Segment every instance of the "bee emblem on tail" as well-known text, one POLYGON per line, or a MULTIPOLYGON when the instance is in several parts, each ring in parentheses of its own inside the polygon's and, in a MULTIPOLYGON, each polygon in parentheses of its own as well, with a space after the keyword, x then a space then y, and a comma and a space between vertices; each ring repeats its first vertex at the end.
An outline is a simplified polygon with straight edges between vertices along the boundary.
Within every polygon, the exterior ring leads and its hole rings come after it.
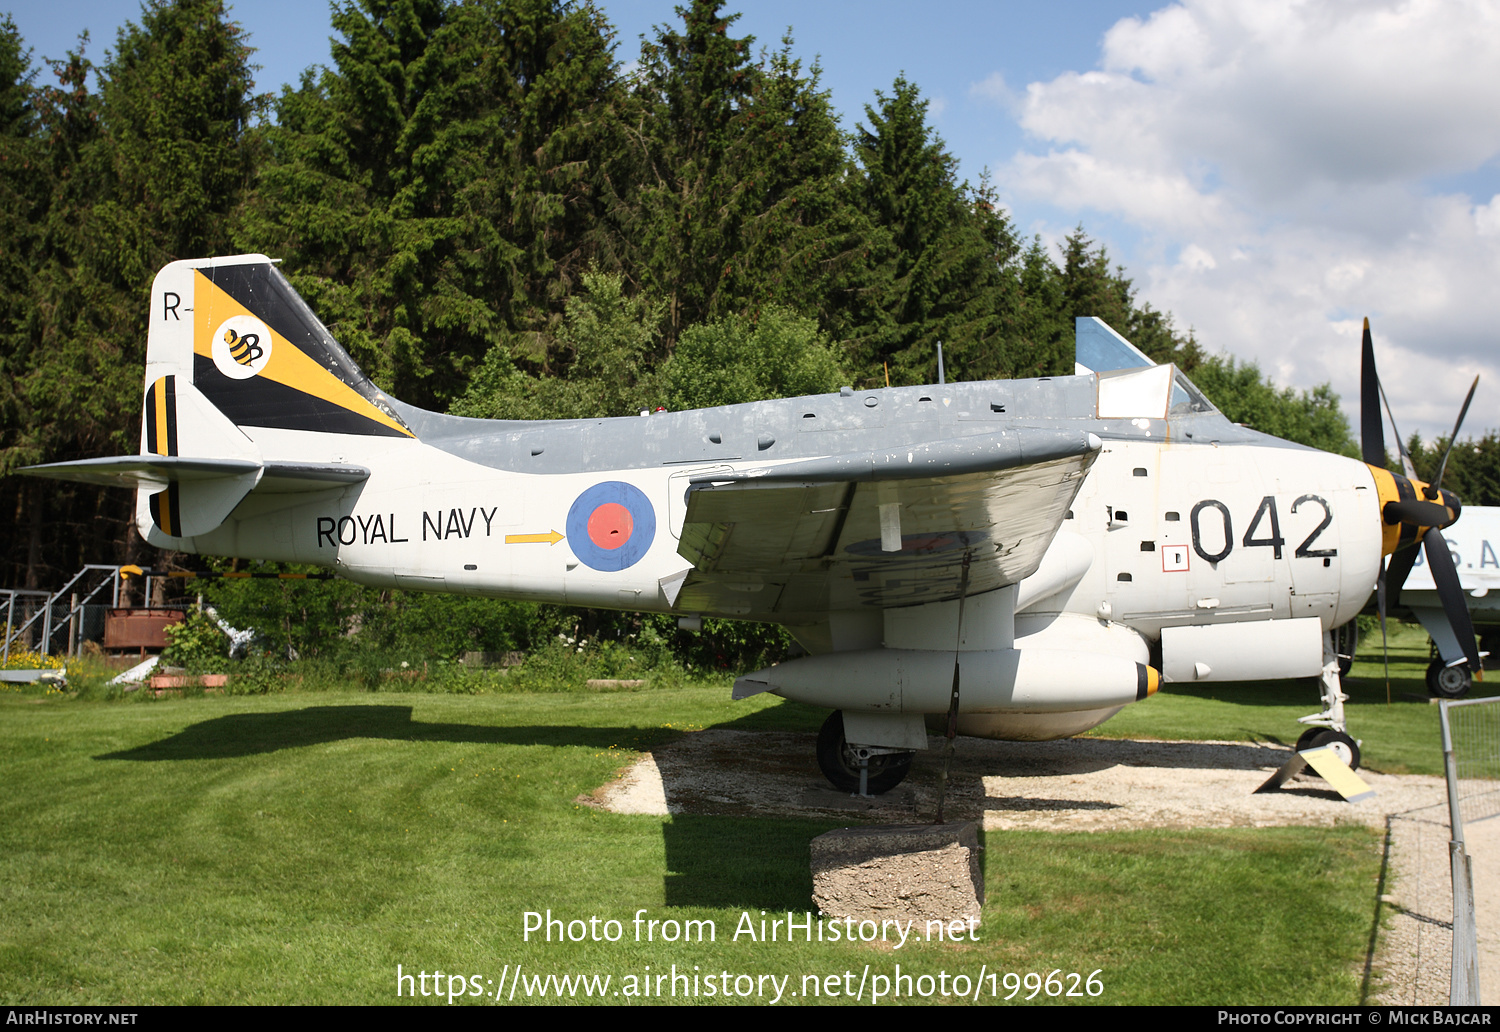
POLYGON ((209 339, 212 358, 219 372, 233 380, 245 380, 260 374, 271 361, 274 348, 272 332, 264 322, 250 314, 238 314, 220 322, 209 339))
POLYGON ((237 364, 244 366, 250 366, 263 355, 264 351, 260 344, 258 334, 252 332, 238 335, 232 327, 225 330, 224 341, 229 348, 230 355, 237 364))

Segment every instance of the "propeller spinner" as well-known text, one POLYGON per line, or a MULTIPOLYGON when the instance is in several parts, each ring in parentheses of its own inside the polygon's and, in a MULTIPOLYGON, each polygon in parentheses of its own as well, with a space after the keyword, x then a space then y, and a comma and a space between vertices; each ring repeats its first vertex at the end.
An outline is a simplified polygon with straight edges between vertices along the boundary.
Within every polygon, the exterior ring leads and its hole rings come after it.
POLYGON ((1440 531, 1459 519, 1462 504, 1454 493, 1440 488, 1448 457, 1478 385, 1477 376, 1460 412, 1434 481, 1430 484, 1414 478, 1409 461, 1404 462, 1406 476, 1385 469, 1385 448, 1381 408, 1382 391, 1375 365, 1369 321, 1365 319, 1362 342, 1361 401, 1362 460, 1370 467, 1376 481, 1383 523, 1382 554, 1392 556, 1388 567, 1383 562, 1376 591, 1383 636, 1387 606, 1399 604, 1400 591, 1415 562, 1419 543, 1424 550, 1443 609, 1472 670, 1481 668, 1470 615, 1451 555, 1440 531))

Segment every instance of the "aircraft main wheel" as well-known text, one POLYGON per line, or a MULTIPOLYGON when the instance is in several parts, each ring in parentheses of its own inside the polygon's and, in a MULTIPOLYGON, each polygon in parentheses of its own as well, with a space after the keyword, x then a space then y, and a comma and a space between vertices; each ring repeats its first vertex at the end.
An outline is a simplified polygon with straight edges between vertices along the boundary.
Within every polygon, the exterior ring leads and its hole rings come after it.
POLYGON ((1299 752, 1313 747, 1312 743, 1313 739, 1327 729, 1318 727, 1311 727, 1304 731, 1299 737, 1293 750, 1299 752))
MULTIPOLYGON (((845 738, 842 711, 834 710, 820 728, 817 745, 817 757, 820 769, 829 782, 840 791, 855 793, 859 792, 860 772, 860 760, 845 738)), ((909 752, 873 755, 868 761, 867 791, 872 795, 884 793, 897 786, 908 774, 915 753, 909 752)))
POLYGON ((1461 698, 1469 692, 1472 684, 1472 676, 1467 665, 1447 666, 1439 659, 1432 662, 1427 669, 1426 680, 1430 696, 1452 699, 1461 698))
POLYGON ((1357 770, 1360 763, 1360 750, 1356 741, 1350 735, 1330 729, 1320 728, 1311 730, 1300 738, 1298 744, 1299 750, 1329 746, 1340 759, 1352 770, 1357 770))

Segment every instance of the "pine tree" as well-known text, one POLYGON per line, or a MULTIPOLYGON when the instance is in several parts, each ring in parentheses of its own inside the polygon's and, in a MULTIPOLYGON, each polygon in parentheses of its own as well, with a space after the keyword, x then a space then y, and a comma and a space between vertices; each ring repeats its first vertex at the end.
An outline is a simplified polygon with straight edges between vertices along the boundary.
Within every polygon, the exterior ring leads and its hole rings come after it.
POLYGON ((1174 362, 1185 371, 1191 371, 1205 357, 1190 332, 1185 338, 1175 330, 1171 316, 1157 311, 1148 304, 1136 305, 1134 287, 1121 265, 1111 269, 1107 248, 1095 245, 1080 225, 1061 245, 1063 263, 1058 273, 1062 322, 1067 336, 1072 337, 1074 317, 1099 317, 1153 360, 1161 363, 1174 362))
MULTIPOLYGON (((134 451, 138 445, 147 316, 143 287, 161 266, 175 259, 222 252, 228 245, 227 219, 248 180, 250 156, 244 133, 254 109, 248 47, 219 0, 157 1, 144 6, 139 26, 130 22, 120 30, 112 56, 98 70, 99 94, 87 89, 96 70, 80 49, 53 66, 59 84, 38 91, 35 101, 45 194, 37 199, 27 319, 16 331, 6 357, 16 386, 18 422, 6 428, 3 462, 9 466, 134 451)), ((85 488, 28 482, 17 505, 30 581, 43 554, 56 569, 74 570, 83 556, 137 549, 130 499, 85 488)), ((15 543, 7 551, 18 562, 15 543)))
POLYGON ((269 156, 259 182, 259 195, 239 228, 241 246, 268 249, 288 259, 290 277, 367 372, 394 395, 440 409, 462 394, 469 372, 492 348, 554 324, 595 247, 595 151, 609 119, 600 117, 615 89, 606 28, 596 11, 547 0, 448 2, 441 0, 347 3, 335 13, 334 68, 281 96, 278 126, 265 133, 269 156))
POLYGON ((837 306, 841 280, 862 241, 859 216, 843 189, 849 165, 837 121, 815 65, 805 74, 785 39, 780 50, 758 62, 751 57, 753 37, 733 37, 729 30, 739 15, 722 15, 716 0, 695 0, 691 7, 676 9, 685 22, 681 32, 664 28, 644 46, 629 119, 640 129, 626 137, 631 147, 622 158, 622 184, 612 196, 611 212, 628 270, 644 288, 669 299, 668 343, 688 325, 776 303, 829 317, 837 306))
POLYGON ((38 236, 36 225, 42 214, 47 187, 43 165, 30 54, 11 18, 0 19, 0 435, 0 474, 14 463, 15 433, 21 426, 25 407, 16 379, 25 373, 25 328, 31 307, 31 276, 38 236))
POLYGON ((948 367, 969 380, 1009 375, 1016 361, 1006 347, 1007 316, 1013 316, 1018 299, 1014 281, 1003 272, 1019 250, 1008 222, 984 184, 977 193, 956 181, 957 162, 926 122, 927 105, 916 86, 903 77, 896 80, 890 96, 877 92, 877 104, 865 107, 869 126, 858 128, 855 150, 863 175, 859 202, 874 224, 865 283, 850 321, 859 361, 868 380, 882 376, 882 365, 889 362, 892 382, 930 382, 936 378, 936 344, 943 343, 948 367))

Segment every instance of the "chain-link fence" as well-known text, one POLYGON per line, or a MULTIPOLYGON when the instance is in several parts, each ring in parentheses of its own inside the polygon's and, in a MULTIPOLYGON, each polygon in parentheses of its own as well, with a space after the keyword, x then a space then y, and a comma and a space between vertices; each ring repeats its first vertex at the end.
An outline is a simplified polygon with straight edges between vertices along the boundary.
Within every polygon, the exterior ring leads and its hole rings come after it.
POLYGON ((1449 702, 1444 708, 1453 750, 1458 800, 1462 822, 1468 824, 1500 814, 1500 697, 1449 702))

